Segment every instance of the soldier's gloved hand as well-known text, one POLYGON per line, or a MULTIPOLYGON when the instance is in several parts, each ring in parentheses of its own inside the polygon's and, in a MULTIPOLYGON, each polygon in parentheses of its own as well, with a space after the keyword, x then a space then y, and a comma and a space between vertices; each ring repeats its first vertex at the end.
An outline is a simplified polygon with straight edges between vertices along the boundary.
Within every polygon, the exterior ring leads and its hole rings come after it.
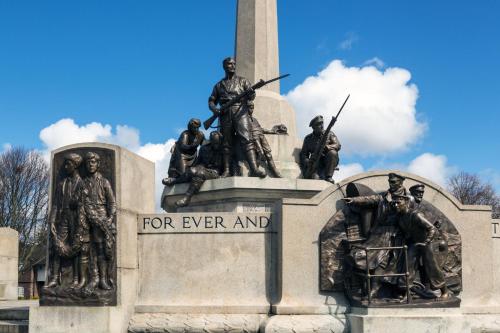
POLYGON ((212 108, 211 110, 214 114, 215 115, 220 115, 220 109, 219 109, 216 107, 212 108))

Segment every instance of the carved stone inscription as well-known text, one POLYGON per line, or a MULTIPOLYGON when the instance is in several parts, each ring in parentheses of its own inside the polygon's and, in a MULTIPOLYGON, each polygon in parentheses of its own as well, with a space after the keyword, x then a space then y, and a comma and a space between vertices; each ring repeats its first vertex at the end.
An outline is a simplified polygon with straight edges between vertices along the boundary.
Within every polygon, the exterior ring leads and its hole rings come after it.
POLYGON ((116 305, 116 212, 115 189, 115 152, 109 148, 84 148, 70 149, 56 154, 53 161, 51 201, 49 221, 48 270, 48 278, 41 292, 40 305, 56 305, 93 306, 116 305))
POLYGON ((256 214, 210 213, 172 213, 168 214, 148 215, 140 215, 138 219, 138 234, 157 233, 272 233, 276 232, 275 224, 270 213, 256 214))

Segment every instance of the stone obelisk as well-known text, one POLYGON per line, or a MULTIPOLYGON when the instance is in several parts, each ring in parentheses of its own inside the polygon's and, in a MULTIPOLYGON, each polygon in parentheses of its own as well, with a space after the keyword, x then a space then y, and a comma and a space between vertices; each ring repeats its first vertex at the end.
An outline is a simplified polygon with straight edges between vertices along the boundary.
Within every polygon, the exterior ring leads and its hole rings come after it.
MULTIPOLYGON (((277 7, 277 0, 238 0, 237 13, 235 52, 237 67, 237 74, 247 78, 253 83, 261 79, 268 80, 280 75, 279 64, 277 7)), ((285 124, 288 129, 288 135, 267 135, 277 166, 286 178, 297 178, 300 173, 296 160, 300 143, 297 134, 294 111, 287 101, 280 95, 280 82, 274 82, 258 90, 255 102, 255 116, 263 127, 268 129, 278 124, 285 124)))

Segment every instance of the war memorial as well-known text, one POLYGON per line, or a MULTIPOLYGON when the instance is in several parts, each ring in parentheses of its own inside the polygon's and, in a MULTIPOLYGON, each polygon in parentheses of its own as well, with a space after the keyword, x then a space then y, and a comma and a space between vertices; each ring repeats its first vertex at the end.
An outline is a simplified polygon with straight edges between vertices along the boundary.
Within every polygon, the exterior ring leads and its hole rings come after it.
MULTIPOLYGON (((156 177, 153 163, 121 147, 103 143, 83 143, 63 147, 52 152, 48 258, 49 273, 38 305, 29 309, 29 333, 96 332, 180 332, 264 332, 269 333, 350 332, 354 333, 405 332, 500 332, 500 243, 491 218, 491 207, 463 205, 441 187, 422 177, 397 170, 373 171, 359 174, 335 183, 332 178, 338 167, 343 138, 335 136, 335 123, 349 107, 349 95, 339 106, 337 117, 325 120, 320 114, 310 120, 311 133, 302 140, 297 135, 294 110, 280 94, 280 80, 286 77, 279 69, 276 0, 238 0, 235 55, 221 59, 221 75, 225 77, 207 89, 207 120, 185 118, 188 125, 176 142, 168 170, 156 177), (155 213, 155 181, 165 185, 160 204, 166 213, 155 213)), ((0 300, 5 285, 0 274, 0 300)), ((6 260, 0 252, 0 265, 6 260)))

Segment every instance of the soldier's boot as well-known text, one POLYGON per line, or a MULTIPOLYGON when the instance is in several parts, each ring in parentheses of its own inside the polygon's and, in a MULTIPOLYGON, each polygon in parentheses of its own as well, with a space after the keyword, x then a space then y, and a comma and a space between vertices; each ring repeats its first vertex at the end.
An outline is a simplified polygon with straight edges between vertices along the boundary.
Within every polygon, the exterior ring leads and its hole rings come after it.
POLYGON ((335 170, 338 170, 337 167, 339 161, 338 158, 338 154, 335 150, 331 150, 326 154, 325 163, 325 170, 324 172, 325 176, 325 180, 329 182, 334 183, 334 181, 332 177, 334 173, 335 170))
POLYGON ((250 177, 257 177, 262 178, 266 177, 266 172, 262 170, 258 167, 256 155, 255 150, 251 149, 248 149, 246 153, 247 161, 249 166, 250 172, 250 177))
POLYGON ((79 282, 75 289, 81 289, 85 287, 86 286, 89 273, 89 270, 88 261, 80 261, 79 269, 80 271, 79 282))
POLYGON ((45 288, 53 288, 57 286, 58 284, 58 280, 60 265, 60 260, 58 257, 54 259, 52 267, 52 273, 51 277, 49 281, 44 287, 45 288))
POLYGON ((105 290, 110 290, 113 288, 109 285, 108 280, 109 282, 108 267, 107 263, 105 260, 104 256, 98 258, 99 264, 98 262, 99 270, 99 288, 105 290))
POLYGON ((442 299, 446 299, 451 298, 452 295, 450 291, 446 286, 445 284, 445 286, 441 288, 441 294, 440 298, 442 299))
POLYGON ((325 178, 325 181, 329 182, 333 184, 335 183, 335 182, 331 175, 328 176, 328 174, 325 178))
POLYGON ((166 186, 171 186, 175 184, 175 182, 176 178, 167 177, 167 178, 162 179, 162 184, 166 186))
POLYGON ((222 179, 223 178, 231 176, 230 166, 231 164, 231 153, 229 152, 224 152, 223 155, 223 172, 221 175, 222 179))
POLYGON ((188 206, 190 202, 193 195, 198 192, 201 187, 204 181, 200 178, 196 177, 194 178, 193 178, 183 198, 177 201, 176 201, 175 205, 178 207, 183 207, 188 206))
POLYGON ((78 271, 79 267, 78 262, 78 257, 74 257, 76 258, 73 258, 72 263, 73 281, 70 287, 72 289, 76 289, 79 283, 78 275, 79 277, 78 271))
POLYGON ((278 170, 273 159, 271 154, 266 154, 266 158, 269 170, 270 170, 274 178, 282 178, 282 176, 280 172, 278 170))
MULTIPOLYGON (((90 279, 87 284, 85 288, 86 293, 92 293, 99 284, 99 274, 97 266, 94 261, 94 264, 93 262, 92 267, 89 268, 90 272, 90 279)), ((95 259, 96 258, 92 259, 95 260, 95 259)))

